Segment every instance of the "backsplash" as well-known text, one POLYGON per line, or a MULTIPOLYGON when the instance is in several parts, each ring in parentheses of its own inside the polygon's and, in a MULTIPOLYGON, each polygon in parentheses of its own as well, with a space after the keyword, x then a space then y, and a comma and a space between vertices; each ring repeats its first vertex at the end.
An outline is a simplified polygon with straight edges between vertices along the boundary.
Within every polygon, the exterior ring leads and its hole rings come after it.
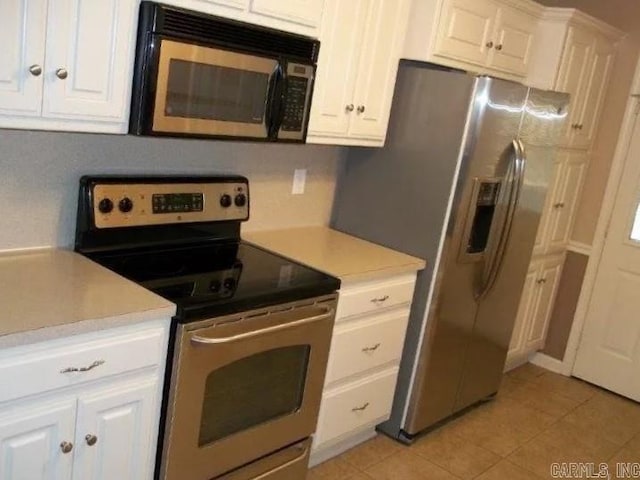
POLYGON ((200 174, 237 173, 249 177, 251 193, 251 219, 242 226, 244 230, 259 230, 310 225, 328 225, 332 206, 336 181, 345 150, 339 147, 227 142, 207 140, 150 138, 127 136, 0 130, 0 202, 3 212, 0 222, 0 250, 50 246, 67 247, 73 245, 77 201, 78 179, 83 174, 200 174), (306 189, 304 195, 291 195, 293 172, 296 168, 307 168, 306 189))

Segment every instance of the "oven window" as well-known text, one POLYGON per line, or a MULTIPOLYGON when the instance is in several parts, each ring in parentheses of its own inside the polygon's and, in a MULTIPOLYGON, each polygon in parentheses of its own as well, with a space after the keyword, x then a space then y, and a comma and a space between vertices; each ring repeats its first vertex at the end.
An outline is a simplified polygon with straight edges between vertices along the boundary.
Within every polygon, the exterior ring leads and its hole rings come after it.
POLYGON ((309 345, 296 345, 269 350, 253 355, 224 366, 210 373, 207 378, 202 408, 199 442, 200 447, 260 424, 296 412, 300 407, 302 402, 310 351, 309 345))
POLYGON ((261 124, 264 118, 269 78, 269 74, 208 64, 198 63, 175 59, 170 59, 165 110, 165 116, 235 122, 261 124))

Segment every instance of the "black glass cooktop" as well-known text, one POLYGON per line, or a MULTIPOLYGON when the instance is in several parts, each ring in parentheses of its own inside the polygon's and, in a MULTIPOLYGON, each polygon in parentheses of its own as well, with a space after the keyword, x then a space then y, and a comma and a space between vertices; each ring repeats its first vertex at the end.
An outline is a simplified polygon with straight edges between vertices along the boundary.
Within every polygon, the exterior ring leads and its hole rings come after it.
POLYGON ((182 322, 273 305, 331 293, 339 289, 341 283, 338 279, 247 243, 223 242, 212 242, 203 245, 169 248, 161 248, 131 253, 103 253, 90 255, 96 262, 176 303, 178 307, 177 319, 182 322))

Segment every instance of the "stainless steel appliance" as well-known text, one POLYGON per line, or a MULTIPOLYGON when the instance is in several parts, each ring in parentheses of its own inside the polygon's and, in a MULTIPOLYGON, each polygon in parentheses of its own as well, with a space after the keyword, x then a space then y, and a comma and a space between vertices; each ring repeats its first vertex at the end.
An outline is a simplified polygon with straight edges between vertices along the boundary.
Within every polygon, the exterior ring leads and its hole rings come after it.
POLYGON ((130 132, 137 135, 151 135, 235 138, 270 141, 305 142, 319 42, 309 38, 150 2, 143 1, 141 5, 131 111, 130 132))
POLYGON ((81 181, 75 249, 97 262, 176 303, 178 311, 173 324, 163 412, 165 423, 156 477, 167 480, 252 479, 289 480, 306 478, 311 434, 315 431, 334 320, 339 280, 249 244, 240 240, 240 223, 249 217, 248 181, 242 177, 101 177, 84 177, 81 181))
POLYGON ((420 432, 498 391, 504 364, 547 190, 557 143, 567 115, 568 95, 533 89, 514 83, 402 60, 398 76, 386 148, 351 150, 339 183, 333 221, 335 228, 427 260, 427 268, 418 276, 391 419, 378 427, 383 432, 407 442, 420 432))

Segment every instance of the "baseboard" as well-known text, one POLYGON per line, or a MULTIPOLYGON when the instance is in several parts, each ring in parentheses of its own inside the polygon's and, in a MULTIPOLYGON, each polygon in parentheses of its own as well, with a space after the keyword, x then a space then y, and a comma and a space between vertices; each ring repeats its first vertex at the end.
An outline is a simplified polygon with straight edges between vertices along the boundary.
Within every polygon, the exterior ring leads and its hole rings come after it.
POLYGON ((341 454, 350 449, 376 436, 375 425, 371 425, 365 430, 363 430, 336 443, 312 451, 310 457, 309 468, 313 467, 330 459, 341 454))
POLYGON ((533 364, 562 375, 566 375, 564 371, 565 370, 564 365, 562 361, 549 356, 543 353, 537 352, 530 357, 529 361, 533 364))

